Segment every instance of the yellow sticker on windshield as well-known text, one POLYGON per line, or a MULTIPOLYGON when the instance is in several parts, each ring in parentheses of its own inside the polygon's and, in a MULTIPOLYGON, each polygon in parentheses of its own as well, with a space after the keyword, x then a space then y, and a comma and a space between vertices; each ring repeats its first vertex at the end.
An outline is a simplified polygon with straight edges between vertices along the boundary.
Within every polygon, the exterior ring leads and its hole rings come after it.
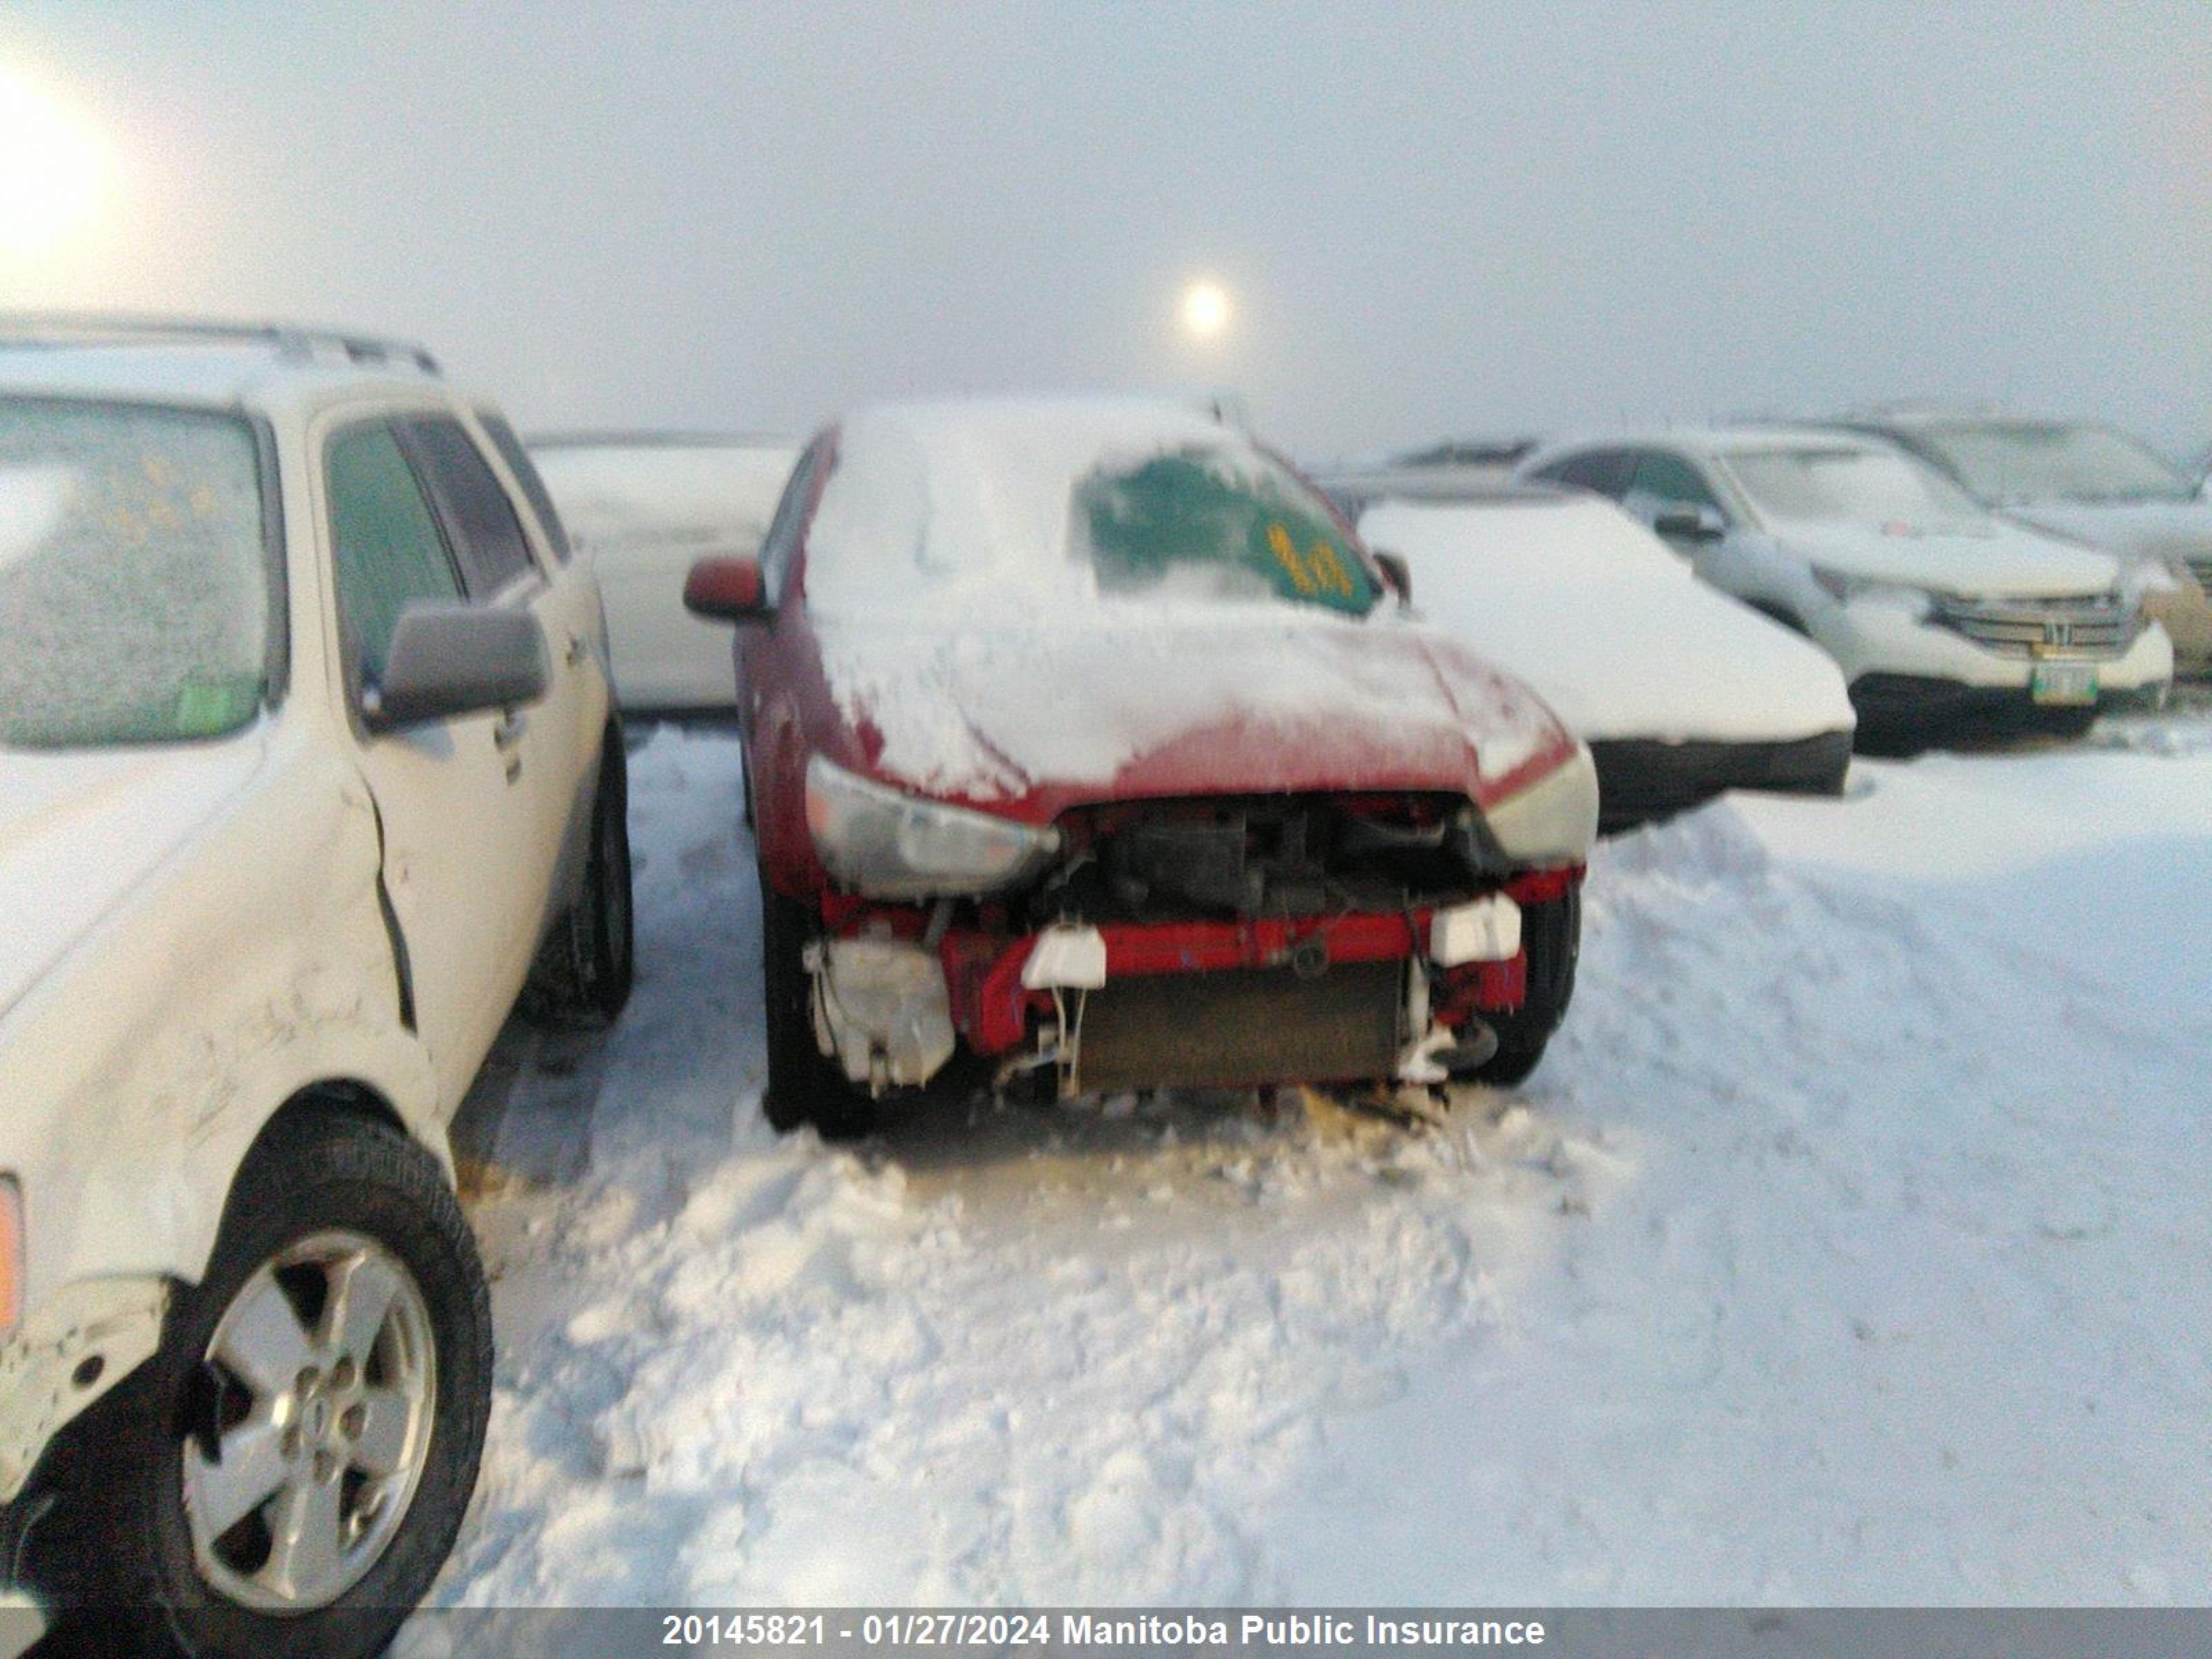
POLYGON ((1278 520, 1267 526, 1266 538, 1269 548, 1291 577, 1299 593, 1311 595, 1316 591, 1316 582, 1299 555, 1291 533, 1287 527, 1278 520))

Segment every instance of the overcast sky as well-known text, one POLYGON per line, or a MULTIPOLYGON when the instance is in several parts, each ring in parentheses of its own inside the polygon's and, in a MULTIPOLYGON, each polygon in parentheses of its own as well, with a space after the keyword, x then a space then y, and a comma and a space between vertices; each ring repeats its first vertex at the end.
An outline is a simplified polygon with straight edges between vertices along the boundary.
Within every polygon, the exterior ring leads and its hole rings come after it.
POLYGON ((1225 384, 1243 392, 1262 428, 1310 456, 1389 448, 1431 439, 1949 393, 2117 419, 2174 445, 2212 439, 2212 3, 2043 5, 1372 3, 1297 5, 860 3, 228 6, 13 2, 0 16, 0 62, 77 111, 104 155, 100 210, 60 246, 0 251, 0 301, 276 314, 418 334, 533 427, 644 423, 799 428, 868 398, 955 391, 1225 384), (1200 275, 1230 290, 1232 322, 1209 346, 1182 337, 1177 295, 1200 275))

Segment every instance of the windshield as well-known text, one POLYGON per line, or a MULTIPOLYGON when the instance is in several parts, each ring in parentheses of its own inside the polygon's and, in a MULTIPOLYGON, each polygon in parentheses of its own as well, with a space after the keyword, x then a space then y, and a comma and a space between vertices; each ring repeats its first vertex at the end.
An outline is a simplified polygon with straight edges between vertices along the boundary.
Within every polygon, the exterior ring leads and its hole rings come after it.
POLYGON ((973 618, 982 610, 1048 608, 1103 601, 1116 605, 1245 603, 1364 615, 1380 591, 1355 538, 1326 500, 1287 467, 1237 434, 1174 408, 1133 400, 1097 399, 888 406, 854 415, 837 428, 834 463, 804 535, 803 588, 809 609, 823 616, 973 618))
POLYGON ((270 602, 257 441, 243 419, 214 413, 25 398, 0 398, 0 745, 43 749, 166 742, 219 735, 243 726, 260 707, 269 653, 270 602))
POLYGON ((1923 526, 1932 523, 1982 520, 1985 513, 1973 500, 1927 465, 1897 452, 1839 446, 1737 451, 1726 456, 1726 464, 1744 492, 1764 514, 1785 520, 1923 526))
POLYGON ((2100 502, 2186 500, 2194 493, 2191 480, 2142 445, 2118 433, 2100 428, 2054 423, 1982 422, 1930 428, 1923 437, 1978 495, 1994 502, 2062 499, 2100 502))
POLYGON ((1208 599, 1288 600, 1363 615, 1377 598, 1366 567, 1321 500, 1285 469, 1255 452, 1228 454, 1187 451, 1154 457, 1134 467, 1103 467, 1077 485, 1074 503, 1077 544, 1087 553, 1102 594, 1168 593, 1208 599))

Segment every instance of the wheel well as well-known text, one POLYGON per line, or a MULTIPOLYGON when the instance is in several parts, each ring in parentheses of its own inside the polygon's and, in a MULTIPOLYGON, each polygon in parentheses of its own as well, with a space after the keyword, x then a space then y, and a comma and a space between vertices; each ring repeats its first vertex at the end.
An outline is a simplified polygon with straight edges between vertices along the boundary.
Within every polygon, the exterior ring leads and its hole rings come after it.
POLYGON ((332 1079, 308 1085, 293 1095, 263 1127, 246 1157, 249 1163, 272 1135, 295 1122, 312 1116, 343 1115, 387 1127, 404 1137, 411 1139, 405 1121, 382 1095, 368 1085, 346 1079, 332 1079))

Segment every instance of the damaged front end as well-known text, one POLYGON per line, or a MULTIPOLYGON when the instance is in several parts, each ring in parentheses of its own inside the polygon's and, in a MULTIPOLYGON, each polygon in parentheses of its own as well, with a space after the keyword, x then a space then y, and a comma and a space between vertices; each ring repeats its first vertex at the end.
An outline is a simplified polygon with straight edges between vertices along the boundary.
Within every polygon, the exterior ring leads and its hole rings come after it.
POLYGON ((963 1049, 987 1064, 998 1085, 1066 1096, 1133 1088, 1366 1082, 1437 1083, 1477 1070, 1497 1047, 1496 1023, 1553 1024, 1565 1006, 1535 1008, 1562 980, 1553 964, 1531 974, 1531 949, 1559 949, 1560 927, 1523 928, 1528 911, 1571 906, 1595 809, 1594 787, 1557 789, 1557 772, 1530 790, 1551 803, 1503 815, 1507 835, 1466 799, 1413 793, 1221 798, 1103 804, 1075 809, 1044 829, 915 799, 817 762, 808 774, 808 827, 836 889, 821 901, 822 936, 806 951, 817 1043, 851 1082, 877 1095, 927 1085, 963 1049))

